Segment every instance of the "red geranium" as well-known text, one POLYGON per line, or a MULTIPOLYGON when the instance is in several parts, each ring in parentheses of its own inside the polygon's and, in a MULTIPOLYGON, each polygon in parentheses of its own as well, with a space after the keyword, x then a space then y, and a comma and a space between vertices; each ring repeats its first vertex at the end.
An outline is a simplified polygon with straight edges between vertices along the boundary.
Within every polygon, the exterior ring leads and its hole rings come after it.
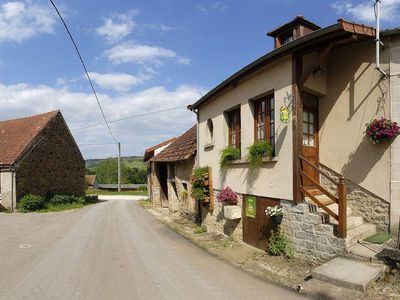
POLYGON ((399 134, 400 129, 397 123, 382 117, 380 120, 375 119, 371 122, 367 124, 366 123, 367 128, 366 132, 368 139, 372 141, 374 144, 378 144, 387 139, 391 139, 395 137, 399 134))
POLYGON ((237 202, 238 194, 235 192, 229 187, 224 187, 221 192, 217 195, 217 200, 220 202, 231 202, 229 203, 236 204, 237 202))

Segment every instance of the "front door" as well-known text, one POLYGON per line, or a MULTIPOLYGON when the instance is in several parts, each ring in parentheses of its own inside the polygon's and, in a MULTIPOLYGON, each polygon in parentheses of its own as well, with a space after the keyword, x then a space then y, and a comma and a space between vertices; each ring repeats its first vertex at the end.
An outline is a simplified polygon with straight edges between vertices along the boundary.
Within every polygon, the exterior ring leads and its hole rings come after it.
POLYGON ((275 206, 280 204, 279 200, 270 199, 266 198, 249 195, 245 195, 243 199, 243 210, 242 214, 243 218, 243 241, 248 244, 265 251, 267 248, 267 242, 271 232, 272 228, 269 218, 267 218, 265 211, 267 207, 271 206, 275 206))
MULTIPOLYGON (((319 160, 318 135, 318 98, 314 96, 307 94, 302 94, 303 106, 303 117, 302 128, 303 132, 302 134, 303 138, 302 155, 304 158, 318 168, 319 160)), ((318 172, 311 167, 307 164, 303 162, 303 171, 312 178, 319 183, 319 177, 318 172)), ((303 177, 303 186, 312 186, 311 181, 303 177)))
POLYGON ((169 202, 168 201, 168 171, 167 164, 165 163, 160 163, 159 166, 159 181, 161 189, 160 191, 161 205, 163 207, 168 207, 169 202))

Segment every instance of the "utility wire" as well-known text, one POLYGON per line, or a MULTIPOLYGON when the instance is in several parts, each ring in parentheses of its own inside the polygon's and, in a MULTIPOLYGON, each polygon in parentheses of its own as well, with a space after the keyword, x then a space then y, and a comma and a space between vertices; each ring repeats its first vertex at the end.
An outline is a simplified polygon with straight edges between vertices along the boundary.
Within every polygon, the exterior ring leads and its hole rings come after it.
POLYGON ((87 144, 77 144, 80 146, 95 146, 110 145, 115 145, 115 143, 89 143, 87 144))
POLYGON ((63 24, 70 38, 79 57, 81 63, 83 67, 90 85, 95 97, 100 110, 105 123, 110 134, 115 143, 118 144, 118 142, 111 130, 108 122, 106 118, 102 107, 91 79, 83 59, 71 33, 69 29, 60 12, 53 1, 54 0, 49 0, 54 8, 59 17, 63 24))
MULTIPOLYGON (((133 115, 118 119, 113 119, 115 120, 108 121, 108 124, 114 123, 130 119, 138 117, 141 117, 168 111, 175 110, 183 108, 185 108, 188 106, 177 106, 179 107, 175 107, 161 110, 155 111, 150 112, 141 114, 133 115)), ((102 125, 103 124, 93 124, 87 126, 71 129, 72 130, 80 130, 95 127, 102 125)))

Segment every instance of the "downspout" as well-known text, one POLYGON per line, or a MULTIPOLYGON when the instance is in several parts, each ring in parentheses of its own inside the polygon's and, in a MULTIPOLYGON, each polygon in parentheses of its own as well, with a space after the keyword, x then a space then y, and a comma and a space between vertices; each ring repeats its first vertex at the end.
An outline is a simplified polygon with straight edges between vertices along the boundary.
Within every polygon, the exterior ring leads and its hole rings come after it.
POLYGON ((381 69, 380 64, 380 48, 381 44, 383 47, 383 44, 380 39, 380 6, 381 0, 374 0, 376 1, 374 7, 375 14, 376 20, 376 37, 375 41, 376 47, 376 65, 375 69, 381 73, 382 79, 387 77, 390 75, 381 69))

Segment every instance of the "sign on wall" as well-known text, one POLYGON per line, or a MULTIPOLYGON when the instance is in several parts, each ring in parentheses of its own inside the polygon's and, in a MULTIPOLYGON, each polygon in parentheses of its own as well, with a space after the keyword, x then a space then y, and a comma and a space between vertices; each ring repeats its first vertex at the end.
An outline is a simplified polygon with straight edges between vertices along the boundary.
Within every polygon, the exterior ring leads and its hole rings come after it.
POLYGON ((256 197, 254 196, 246 196, 246 217, 255 218, 256 218, 256 197))

